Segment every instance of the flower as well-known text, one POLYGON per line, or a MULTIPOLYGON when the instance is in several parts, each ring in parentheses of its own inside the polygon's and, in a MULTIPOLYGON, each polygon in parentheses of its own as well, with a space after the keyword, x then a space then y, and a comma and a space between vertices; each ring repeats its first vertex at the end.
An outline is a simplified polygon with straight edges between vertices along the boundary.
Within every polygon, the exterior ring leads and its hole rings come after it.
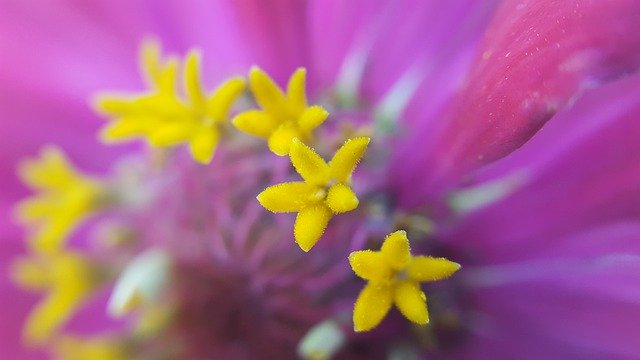
POLYGON ((358 206, 359 202, 349 183, 356 166, 364 154, 369 143, 370 139, 365 137, 348 139, 336 153, 328 164, 316 153, 297 139, 293 139, 290 152, 291 162, 304 181, 284 183, 269 187, 259 194, 257 198, 261 205, 273 212, 298 212, 294 228, 295 242, 306 252, 310 250, 323 234, 329 221, 334 214, 338 214, 354 210, 358 206))
POLYGON ((355 304, 353 317, 354 331, 367 331, 378 325, 386 315, 394 303, 406 318, 413 322, 423 325, 427 324, 429 320, 425 295, 420 289, 419 282, 432 281, 448 278, 461 266, 444 258, 436 258, 424 256, 414 256, 410 254, 409 242, 405 231, 396 231, 385 238, 380 251, 376 252, 369 250, 352 252, 348 258, 354 273, 369 282, 361 292, 355 304))
MULTIPOLYGON (((582 0, 498 2, 459 0, 443 2, 278 1, 268 2, 247 0, 209 3, 139 2, 56 3, 54 12, 30 2, 6 4, 1 21, 3 57, 0 110, 3 120, 3 168, 9 169, 47 143, 58 143, 78 166, 102 179, 107 169, 125 169, 122 181, 109 181, 119 206, 94 210, 66 237, 59 251, 81 254, 105 267, 103 284, 127 283, 127 268, 149 249, 161 249, 171 256, 171 271, 161 289, 132 306, 126 326, 95 318, 106 311, 106 299, 89 301, 90 321, 82 313, 53 332, 45 350, 60 350, 65 339, 85 339, 87 354, 102 352, 104 339, 126 345, 127 357, 289 358, 296 355, 353 358, 491 357, 528 358, 634 357, 638 352, 634 331, 637 322, 638 186, 638 141, 640 42, 637 31, 638 2, 623 0, 600 2, 582 0), (311 135, 283 136, 282 147, 295 137, 322 154, 333 153, 347 138, 373 137, 350 187, 358 196, 358 209, 335 217, 311 253, 302 253, 291 242, 292 219, 266 212, 254 198, 264 187, 285 182, 296 175, 288 162, 264 150, 268 147, 223 126, 215 157, 207 167, 197 163, 179 147, 141 149, 137 145, 103 147, 94 140, 102 120, 86 105, 90 97, 107 89, 140 89, 133 64, 137 47, 151 33, 168 49, 181 55, 196 47, 202 52, 202 90, 259 66, 280 89, 295 69, 306 68, 304 96, 331 114, 311 135), (372 332, 354 334, 349 317, 362 282, 348 270, 348 253, 381 246, 382 235, 405 228, 414 254, 448 258, 465 267, 449 279, 422 285, 429 296, 429 325, 414 325, 392 310, 372 332), (112 224, 123 231, 110 232, 108 243, 96 229, 112 224), (143 193, 135 202, 120 201, 143 193)), ((6 326, 0 337, 8 358, 25 358, 26 349, 17 349, 19 330, 36 299, 3 283, 3 309, 6 326)), ((25 252, 18 229, 2 217, 2 259, 9 263, 25 252)), ((1 175, 0 212, 30 193, 9 173, 1 175)), ((241 98, 229 116, 253 110, 241 98)), ((124 287, 135 301, 142 288, 135 284, 124 287)))

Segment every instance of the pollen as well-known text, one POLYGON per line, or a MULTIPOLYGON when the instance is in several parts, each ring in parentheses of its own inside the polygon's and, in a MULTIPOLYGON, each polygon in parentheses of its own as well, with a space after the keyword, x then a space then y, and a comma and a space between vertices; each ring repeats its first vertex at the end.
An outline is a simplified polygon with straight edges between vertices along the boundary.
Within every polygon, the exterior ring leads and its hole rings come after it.
POLYGON ((380 251, 365 250, 352 252, 349 257, 350 264, 356 275, 368 282, 359 295, 354 307, 353 319, 355 331, 359 332, 373 329, 382 321, 394 304, 407 319, 416 324, 423 325, 429 323, 429 317, 425 295, 420 288, 420 283, 441 280, 447 278, 460 269, 460 265, 444 258, 437 258, 425 256, 413 256, 410 252, 409 241, 405 231, 400 230, 388 235, 384 241, 380 251))
POLYGON ((329 114, 323 107, 317 105, 311 106, 307 105, 306 89, 306 70, 302 68, 297 69, 289 80, 286 95, 264 71, 257 67, 253 67, 249 74, 249 86, 261 110, 253 110, 242 112, 232 120, 233 125, 244 132, 267 140, 269 148, 272 152, 282 157, 289 153, 293 139, 297 138, 306 143, 313 139, 313 130, 325 121, 329 114))
POLYGON ((289 155, 291 162, 303 181, 283 183, 269 187, 259 194, 257 198, 261 205, 272 212, 298 212, 294 227, 294 237, 296 242, 305 252, 310 250, 320 238, 324 232, 330 219, 335 215, 354 210, 359 204, 358 199, 350 186, 352 173, 365 152, 370 140, 367 136, 348 140, 344 144, 335 154, 330 162, 326 163, 315 151, 297 139, 293 139, 289 155))
POLYGON ((48 341, 85 301, 97 286, 98 282, 97 269, 90 261, 78 253, 67 251, 61 251, 50 254, 38 254, 34 253, 29 256, 18 260, 12 264, 12 279, 20 286, 26 289, 46 293, 46 295, 29 314, 25 324, 23 336, 28 344, 41 345, 48 341))
POLYGON ((18 173, 24 183, 38 193, 18 203, 16 210, 18 219, 32 229, 29 238, 30 243, 35 250, 46 252, 51 252, 59 249, 72 231, 84 220, 101 207, 106 189, 106 185, 101 181, 84 174, 75 169, 61 150, 55 147, 46 147, 42 151, 39 159, 25 161, 20 164, 18 173))
POLYGON ((132 139, 144 139, 153 147, 172 147, 182 144, 188 144, 192 157, 199 163, 209 163, 213 157, 221 136, 221 127, 227 119, 232 106, 245 89, 245 79, 237 77, 230 78, 209 94, 204 91, 201 79, 201 56, 197 50, 190 51, 184 60, 183 73, 183 93, 177 89, 179 61, 173 57, 163 60, 159 45, 154 42, 146 42, 141 49, 140 65, 149 88, 148 92, 137 95, 99 95, 96 102, 96 109, 109 118, 109 124, 102 129, 100 136, 103 142, 108 143, 120 142, 132 139))

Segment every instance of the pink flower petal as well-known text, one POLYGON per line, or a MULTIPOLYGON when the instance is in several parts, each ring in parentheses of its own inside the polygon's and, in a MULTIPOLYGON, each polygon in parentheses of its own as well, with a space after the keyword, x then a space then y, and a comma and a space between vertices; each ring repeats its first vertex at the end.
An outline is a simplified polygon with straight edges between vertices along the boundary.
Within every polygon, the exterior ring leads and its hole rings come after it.
POLYGON ((483 258, 487 262, 520 258, 531 255, 533 251, 555 243, 558 238, 577 231, 624 219, 639 219, 640 213, 640 121, 640 75, 589 92, 568 110, 557 114, 543 129, 521 148, 477 175, 477 182, 488 182, 518 174, 520 183, 503 198, 463 217, 454 232, 447 235, 450 240, 478 250, 491 249, 483 258))
MULTIPOLYGON (((469 324, 473 327, 490 328, 494 338, 505 338, 515 349, 526 349, 525 345, 534 338, 542 349, 555 357, 563 353, 579 358, 597 356, 605 358, 626 358, 634 356, 640 351, 640 345, 634 335, 640 316, 640 293, 636 285, 640 279, 640 256, 605 252, 597 256, 534 264, 520 264, 527 267, 528 277, 514 281, 492 284, 482 284, 472 292, 480 319, 485 319, 491 324, 469 324)), ((603 233, 598 242, 618 242, 617 232, 603 233)), ((533 358, 521 350, 518 357, 533 358)), ((635 238, 640 235, 636 226, 635 238)))
MULTIPOLYGON (((505 2, 488 29, 482 50, 464 87, 448 113, 442 114, 451 118, 417 133, 414 141, 407 139, 407 145, 414 154, 414 173, 403 174, 394 184, 399 187, 418 182, 433 194, 450 185, 452 181, 471 169, 504 156, 523 144, 548 120, 558 111, 569 105, 586 89, 596 87, 637 70, 640 65, 640 39, 637 35, 637 25, 640 21, 640 3, 632 0, 611 1, 583 0, 541 1, 505 2)), ((407 158, 409 150, 398 155, 407 158)), ((414 198, 414 204, 426 199, 414 198)))

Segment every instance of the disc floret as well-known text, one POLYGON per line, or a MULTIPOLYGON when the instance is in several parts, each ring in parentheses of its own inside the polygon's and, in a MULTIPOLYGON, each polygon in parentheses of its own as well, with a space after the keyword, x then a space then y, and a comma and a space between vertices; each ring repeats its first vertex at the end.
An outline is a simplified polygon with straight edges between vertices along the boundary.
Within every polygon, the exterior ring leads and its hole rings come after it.
POLYGON ((327 163, 312 149, 297 139, 293 140, 289 156, 296 171, 303 179, 303 181, 283 183, 269 187, 259 194, 257 198, 261 205, 273 212, 298 212, 294 227, 294 237, 297 244, 305 251, 309 251, 321 237, 328 224, 329 220, 335 215, 353 210, 358 207, 359 201, 350 184, 351 175, 360 160, 363 156, 370 141, 367 136, 347 140, 341 148, 337 150, 331 161, 327 163))
POLYGON ((420 288, 420 283, 446 279, 460 269, 460 265, 444 258, 437 258, 426 256, 413 256, 410 252, 409 241, 405 231, 400 230, 390 234, 385 238, 380 251, 365 250, 352 252, 349 257, 349 261, 355 274, 368 282, 355 303, 353 316, 354 330, 359 332, 373 329, 380 323, 394 304, 407 319, 422 326, 429 322, 429 318, 425 295, 420 288))

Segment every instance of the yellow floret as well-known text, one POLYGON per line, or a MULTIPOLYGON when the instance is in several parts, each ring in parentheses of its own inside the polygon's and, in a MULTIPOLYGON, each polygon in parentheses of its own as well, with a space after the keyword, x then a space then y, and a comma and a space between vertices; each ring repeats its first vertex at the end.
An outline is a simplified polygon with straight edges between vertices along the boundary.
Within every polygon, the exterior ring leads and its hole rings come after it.
POLYGON ((297 244, 305 251, 309 251, 316 243, 323 234, 328 223, 334 215, 354 210, 360 204, 350 185, 350 178, 352 173, 365 152, 370 140, 367 136, 348 140, 336 153, 328 164, 312 149, 295 138, 292 143, 289 155, 295 169, 304 181, 279 184, 268 188, 258 195, 257 200, 267 209, 274 212, 298 212, 294 227, 294 237, 297 244))
POLYGON ((141 65, 150 89, 146 94, 132 96, 112 95, 100 95, 96 103, 97 110, 109 117, 111 121, 101 132, 101 139, 107 143, 119 142, 139 138, 144 139, 153 147, 172 147, 181 144, 188 144, 192 157, 200 163, 210 163, 220 139, 220 127, 226 120, 233 104, 244 90, 246 82, 241 78, 230 78, 208 95, 204 90, 201 80, 200 53, 193 50, 189 52, 184 63, 183 73, 185 97, 181 96, 177 89, 179 62, 174 57, 162 62, 159 45, 153 43, 145 43, 142 48, 141 65))
POLYGON ((286 156, 289 152, 293 139, 297 138, 304 142, 311 140, 313 130, 325 121, 329 114, 322 106, 308 106, 305 87, 306 81, 306 70, 302 68, 297 69, 291 77, 285 94, 265 72, 257 67, 253 67, 249 74, 249 82, 250 88, 261 110, 253 110, 242 112, 231 121, 239 130, 266 140, 271 151, 280 156, 286 156))
POLYGON ((23 336, 28 344, 39 345, 45 343, 61 327, 84 302, 96 287, 98 280, 96 270, 87 259, 83 258, 80 254, 72 252, 57 252, 49 254, 35 254, 29 257, 17 260, 12 267, 12 278, 20 286, 30 290, 46 292, 46 296, 36 306, 27 317, 23 336))
POLYGON ((98 180, 83 174, 75 170, 61 150, 55 147, 47 147, 42 150, 40 158, 35 160, 28 160, 21 163, 18 170, 19 175, 24 183, 38 193, 18 203, 16 210, 19 221, 33 228, 29 236, 30 244, 39 251, 51 252, 59 249, 70 233, 87 217, 100 208, 105 192, 105 184, 98 180))
POLYGON ((405 231, 397 231, 387 236, 380 251, 367 250, 352 252, 349 257, 350 264, 356 275, 369 282, 361 292, 354 306, 353 320, 355 331, 367 331, 376 327, 383 319, 394 304, 407 319, 417 324, 423 325, 429 323, 429 318, 425 295, 420 288, 420 282, 441 280, 449 277, 459 269, 460 265, 443 258, 437 258, 422 256, 411 256, 409 244, 405 231))

